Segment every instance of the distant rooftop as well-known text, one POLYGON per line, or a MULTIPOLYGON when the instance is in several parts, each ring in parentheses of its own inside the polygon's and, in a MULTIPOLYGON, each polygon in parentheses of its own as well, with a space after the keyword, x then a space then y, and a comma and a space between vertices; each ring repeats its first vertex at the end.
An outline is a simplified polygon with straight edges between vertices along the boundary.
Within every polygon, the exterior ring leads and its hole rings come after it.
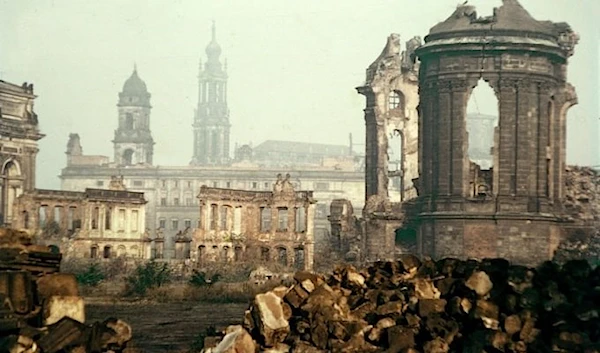
POLYGON ((272 152, 283 153, 290 152, 300 154, 316 154, 326 156, 330 156, 349 155, 349 146, 341 145, 325 144, 302 142, 289 141, 271 140, 267 140, 255 147, 254 152, 263 153, 272 152))

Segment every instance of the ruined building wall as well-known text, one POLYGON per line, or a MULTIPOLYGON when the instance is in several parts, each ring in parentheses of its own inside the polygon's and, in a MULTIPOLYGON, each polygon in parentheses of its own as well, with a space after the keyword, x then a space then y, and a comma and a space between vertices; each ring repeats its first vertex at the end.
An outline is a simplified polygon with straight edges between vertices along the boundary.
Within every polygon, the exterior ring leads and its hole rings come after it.
POLYGON ((420 182, 420 194, 422 206, 419 246, 422 253, 435 256, 478 257, 504 257, 520 263, 535 263, 550 258, 562 235, 561 219, 564 190, 566 111, 577 102, 573 87, 566 82, 567 57, 571 56, 578 38, 567 25, 534 20, 516 0, 505 0, 490 18, 478 18, 473 6, 459 6, 451 17, 432 28, 423 45, 416 52, 421 62, 419 78, 420 92, 420 142, 422 152, 420 182), (466 105, 472 91, 481 78, 494 89, 499 103, 499 122, 494 149, 494 166, 484 193, 473 193, 474 174, 469 156, 466 126, 466 105))
POLYGON ((142 193, 117 190, 88 189, 84 192, 75 192, 38 189, 32 192, 21 195, 17 200, 15 208, 18 215, 14 226, 23 229, 36 236, 36 240, 42 244, 58 246, 66 258, 111 258, 119 256, 125 256, 137 258, 149 258, 149 243, 146 238, 145 229, 145 201, 142 193))
POLYGON ((387 43, 381 54, 367 69, 365 85, 357 88, 358 92, 366 97, 365 120, 366 127, 365 184, 365 207, 363 211, 365 234, 362 258, 373 260, 393 258, 395 253, 395 232, 402 224, 403 214, 400 210, 400 204, 417 196, 417 188, 419 152, 418 136, 419 130, 417 108, 419 104, 418 89, 418 64, 414 58, 414 51, 421 43, 420 37, 414 37, 406 43, 406 50, 401 53, 400 36, 392 33, 388 38, 387 43))
POLYGON ((44 135, 39 131, 37 114, 33 111, 34 98, 33 84, 24 83, 20 86, 5 82, 0 80, 0 220, 0 224, 7 226, 13 226, 15 215, 13 205, 18 196, 35 188, 35 171, 38 148, 38 142, 44 135))
POLYGON ((292 266, 309 270, 313 265, 314 245, 313 224, 315 213, 314 205, 316 201, 312 198, 312 192, 294 190, 288 176, 284 179, 278 179, 272 192, 236 190, 202 187, 198 197, 200 204, 200 224, 193 237, 191 248, 191 256, 201 267, 204 263, 219 261, 226 263, 246 261, 270 263, 278 263, 285 266, 292 266))

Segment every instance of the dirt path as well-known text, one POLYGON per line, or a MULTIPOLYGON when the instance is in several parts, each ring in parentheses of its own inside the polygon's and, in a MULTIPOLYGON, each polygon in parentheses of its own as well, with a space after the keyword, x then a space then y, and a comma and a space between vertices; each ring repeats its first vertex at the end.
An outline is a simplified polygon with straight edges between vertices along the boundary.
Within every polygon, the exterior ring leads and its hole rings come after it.
POLYGON ((208 326, 213 325, 218 329, 224 328, 228 325, 240 323, 248 304, 214 304, 185 302, 173 303, 115 302, 94 298, 86 298, 86 315, 88 322, 101 321, 109 317, 121 318, 132 326, 134 335, 132 345, 137 352, 176 352, 187 351, 198 335, 203 332, 208 326))

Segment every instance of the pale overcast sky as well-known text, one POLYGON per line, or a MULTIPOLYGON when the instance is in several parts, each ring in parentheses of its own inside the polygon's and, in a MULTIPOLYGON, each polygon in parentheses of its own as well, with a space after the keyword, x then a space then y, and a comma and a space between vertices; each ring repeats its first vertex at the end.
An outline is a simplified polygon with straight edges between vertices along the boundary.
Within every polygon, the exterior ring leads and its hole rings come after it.
MULTIPOLYGON (((257 144, 267 139, 279 139, 347 144, 351 132, 356 143, 364 142, 363 98, 353 89, 364 81, 365 69, 380 53, 390 32, 399 33, 403 42, 415 35, 425 36, 430 27, 450 16, 457 4, 457 0, 308 0, 296 1, 274 0, 101 0, 0 0, 0 75, 3 80, 19 84, 25 81, 35 83, 36 109, 45 138, 41 140, 38 161, 38 188, 58 188, 60 169, 65 166, 65 149, 69 133, 76 132, 81 136, 84 153, 113 156, 111 139, 117 124, 117 97, 135 62, 152 95, 151 127, 155 141, 155 163, 162 165, 187 165, 192 155, 192 122, 197 93, 198 61, 205 58, 204 50, 210 39, 211 20, 217 21, 217 37, 229 66, 229 107, 231 112, 232 142, 257 144)), ((567 21, 582 38, 570 62, 569 79, 577 88, 580 104, 570 110, 568 125, 568 163, 600 165, 598 141, 599 41, 597 21, 600 5, 599 0, 521 0, 522 5, 538 20, 567 21)), ((501 5, 499 0, 469 0, 481 15, 491 14, 492 7, 501 5)), ((484 107, 494 106, 483 98, 478 102, 482 112, 492 113, 484 107)))

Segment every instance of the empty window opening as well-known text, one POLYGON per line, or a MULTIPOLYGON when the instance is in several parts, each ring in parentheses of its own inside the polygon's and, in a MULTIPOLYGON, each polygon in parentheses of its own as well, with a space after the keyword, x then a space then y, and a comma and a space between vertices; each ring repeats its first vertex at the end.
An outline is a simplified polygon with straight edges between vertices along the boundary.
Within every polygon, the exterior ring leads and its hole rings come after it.
POLYGON ((27 211, 23 211, 23 228, 27 229, 28 227, 29 229, 29 213, 27 211))
POLYGON ((298 269, 304 269, 305 263, 305 256, 304 249, 303 247, 299 247, 294 249, 294 266, 298 269))
POLYGON ((124 209, 119 209, 118 214, 118 222, 120 232, 125 230, 126 218, 126 213, 124 209))
POLYGON ((91 225, 91 229, 98 229, 99 211, 99 207, 94 207, 92 213, 91 225))
POLYGON ((173 219, 172 222, 172 230, 178 230, 179 228, 179 220, 177 219, 173 219))
POLYGON ((54 209, 54 222, 55 222, 59 225, 61 225, 63 217, 63 207, 61 206, 55 206, 54 209))
POLYGON ((111 224, 112 210, 110 207, 105 210, 105 228, 106 230, 110 230, 111 228, 111 224))
POLYGON ((236 246, 234 249, 234 261, 237 262, 238 262, 243 260, 243 250, 241 246, 236 246))
POLYGON ((237 206, 234 210, 233 219, 233 231, 236 235, 241 233, 241 227, 242 219, 241 221, 242 215, 242 208, 237 206))
POLYGON ((200 245, 198 248, 198 261, 201 265, 205 259, 206 252, 206 248, 204 245, 200 245))
POLYGON ((119 245, 117 248, 117 257, 125 257, 127 254, 126 247, 122 245, 119 245))
POLYGON ((92 246, 90 249, 90 258, 94 259, 98 257, 98 247, 96 246, 92 246))
POLYGON ((218 209, 218 205, 214 204, 212 204, 210 210, 210 230, 215 230, 217 229, 218 209))
POLYGON ((279 247, 277 248, 278 256, 278 263, 283 266, 287 266, 288 265, 287 254, 287 249, 284 247, 279 247))
POLYGON ((161 229, 165 229, 166 227, 166 220, 164 219, 160 219, 159 222, 159 228, 161 229))
POLYGON ((471 181, 470 188, 472 197, 484 197, 493 193, 493 169, 496 157, 495 144, 497 132, 498 120, 498 100, 493 90, 486 81, 480 80, 477 85, 472 91, 467 106, 466 126, 468 137, 468 157, 471 163, 470 165, 471 181))
POLYGON ((191 221, 190 219, 186 219, 185 221, 184 219, 184 227, 186 230, 191 228, 191 221))
POLYGON ((417 233, 415 229, 409 228, 400 228, 395 231, 395 244, 397 249, 402 253, 416 253, 417 249, 417 233))
POLYGON ((133 163, 133 157, 134 151, 131 149, 126 149, 123 153, 123 164, 126 165, 132 165, 133 163))
POLYGON ((305 232, 306 228, 306 210, 304 206, 295 209, 296 213, 295 222, 295 231, 300 233, 301 232, 305 232))
POLYGON ((174 198, 173 201, 174 206, 179 206, 179 198, 174 198))
POLYGON ((67 215, 67 229, 70 231, 72 231, 75 227, 74 228, 75 224, 75 212, 76 208, 74 207, 69 207, 67 215))
POLYGON ((103 252, 103 258, 107 259, 110 258, 111 258, 111 246, 108 245, 104 247, 103 252))
POLYGON ((160 201, 160 205, 162 206, 166 206, 166 198, 164 197, 162 197, 160 201))
POLYGON ((392 91, 389 95, 388 103, 389 105, 389 109, 391 110, 398 109, 402 109, 404 105, 404 98, 402 94, 398 92, 394 91, 392 91))
POLYGON ((271 208, 269 207, 261 207, 260 210, 260 231, 263 232, 269 232, 271 228, 271 208))
POLYGON ((404 137, 402 131, 395 129, 389 134, 388 141, 388 196, 391 202, 402 202, 404 199, 404 190, 403 179, 405 158, 404 157, 404 137))
POLYGON ((277 231, 284 232, 288 230, 288 209, 286 208, 278 208, 278 224, 277 231))
POLYGON ((39 227, 42 228, 46 225, 47 219, 47 212, 48 206, 40 206, 38 213, 39 223, 39 227))
POLYGON ((230 215, 230 211, 231 207, 227 206, 222 206, 220 210, 220 230, 225 230, 229 231, 230 225, 230 219, 229 221, 230 215))

